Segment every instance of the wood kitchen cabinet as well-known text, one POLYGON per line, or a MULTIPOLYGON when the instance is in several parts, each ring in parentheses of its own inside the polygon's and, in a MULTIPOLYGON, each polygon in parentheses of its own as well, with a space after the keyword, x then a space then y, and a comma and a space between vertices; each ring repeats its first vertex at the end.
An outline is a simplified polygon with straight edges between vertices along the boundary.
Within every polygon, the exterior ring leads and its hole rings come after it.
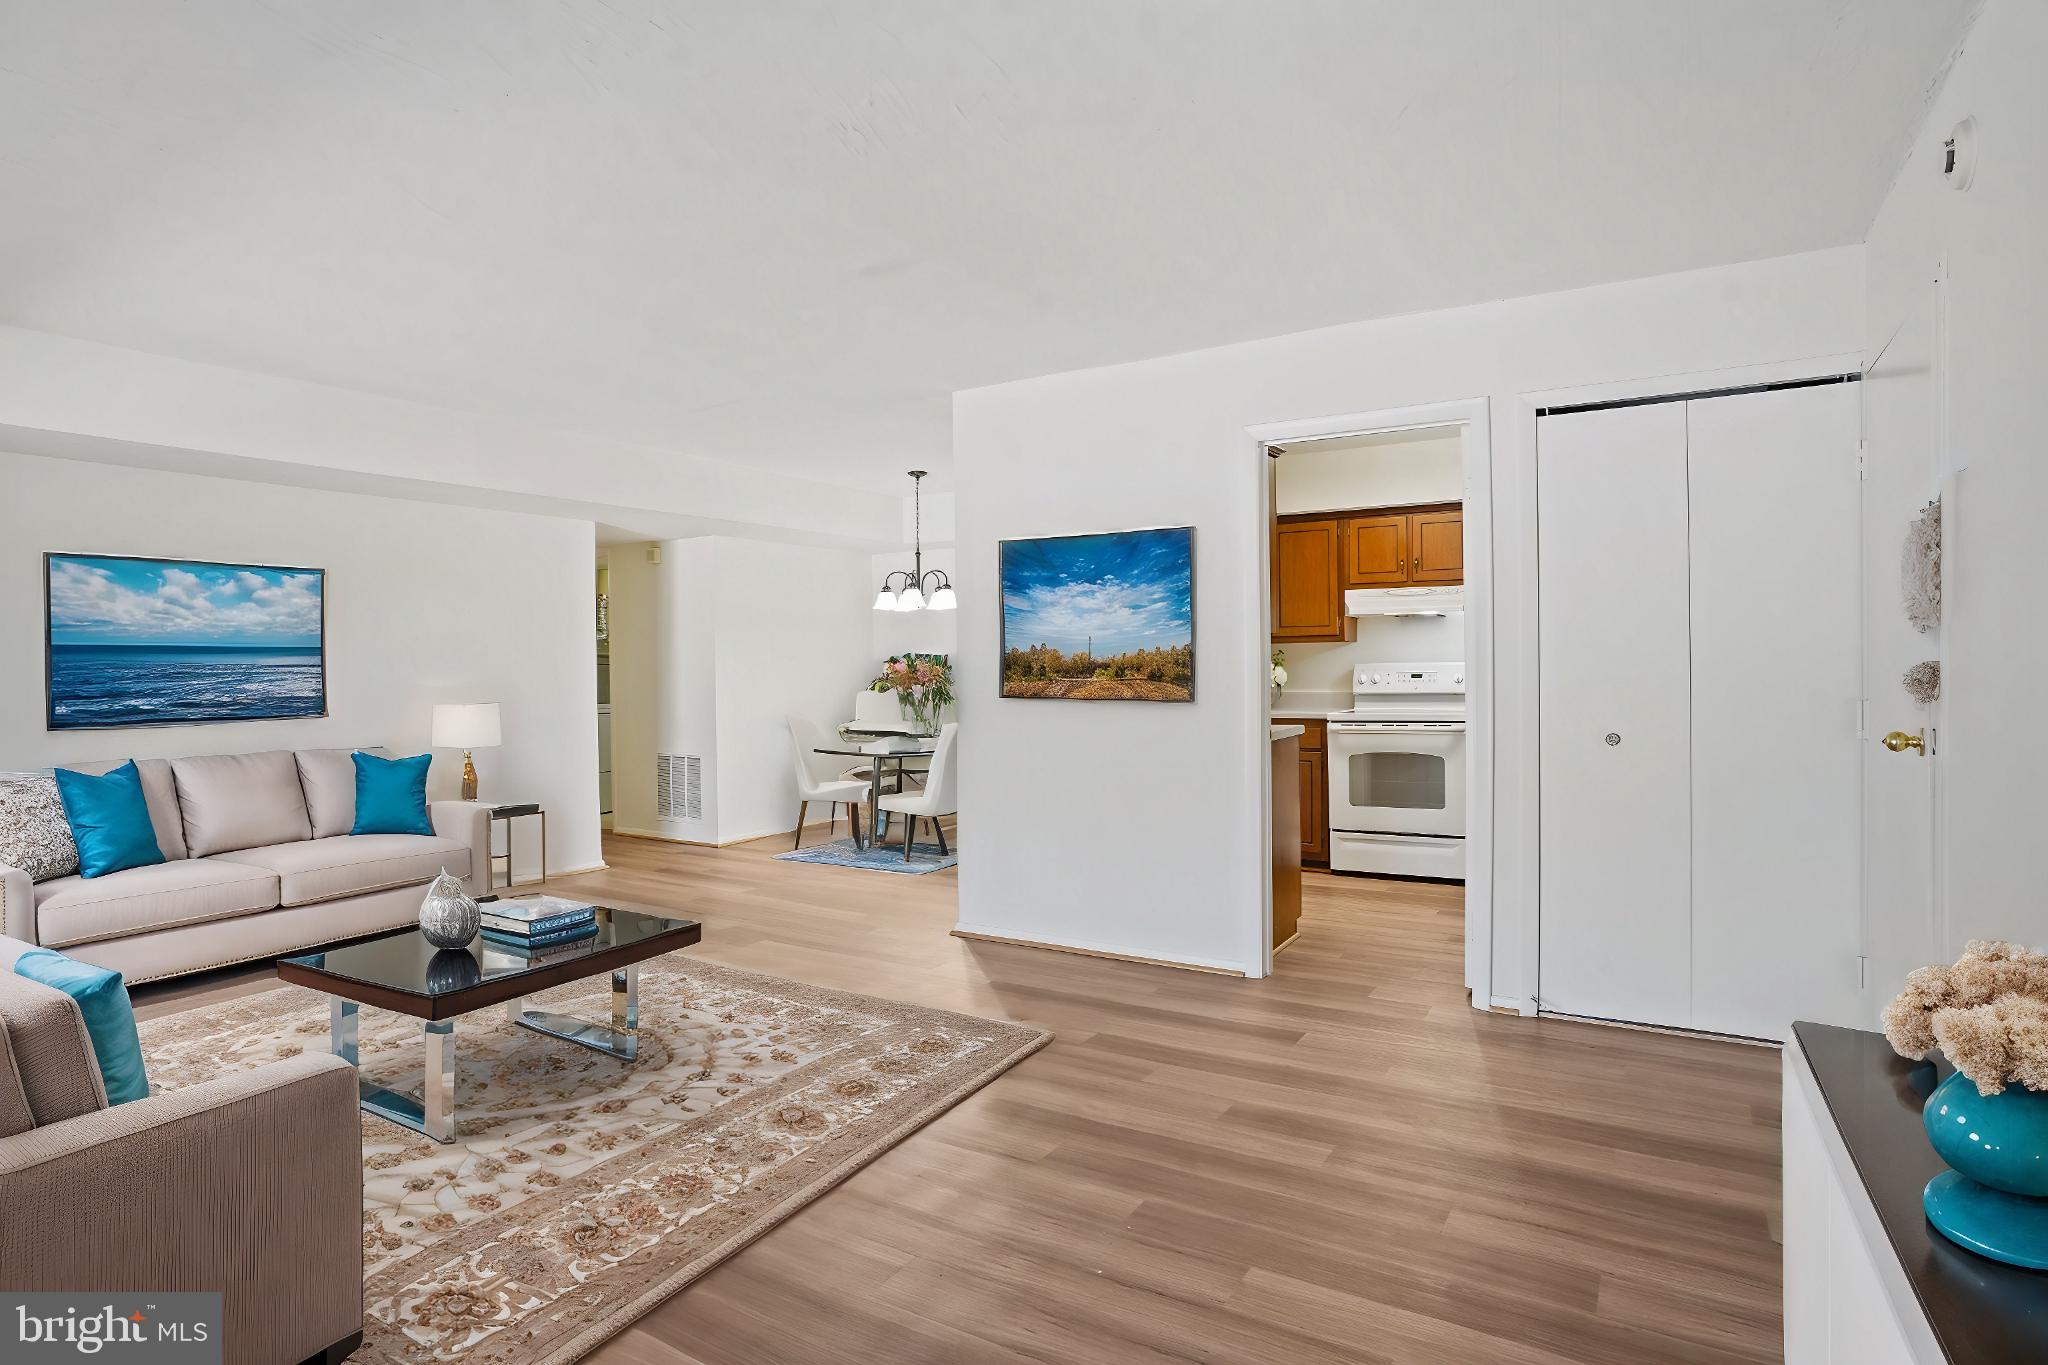
POLYGON ((1350 589, 1463 583, 1462 508, 1457 504, 1432 504, 1424 506, 1284 516, 1274 520, 1270 559, 1272 640, 1277 643, 1346 642, 1356 639, 1356 619, 1345 615, 1344 593, 1350 589))
POLYGON ((1286 785, 1288 774, 1298 763, 1298 737, 1287 737, 1271 741, 1272 817, 1271 839, 1272 881, 1272 946, 1275 951, 1288 945, 1295 938, 1302 902, 1301 844, 1303 812, 1286 785))
POLYGON ((1347 524, 1346 588, 1401 585, 1409 582, 1408 569, 1411 516, 1400 513, 1350 517, 1347 524))
POLYGON ((1344 588, 1355 588, 1418 585, 1455 585, 1463 582, 1462 545, 1462 506, 1436 505, 1423 509, 1398 509, 1351 515, 1346 520, 1346 574, 1344 588))
POLYGON ((1345 524, 1340 517, 1292 517, 1276 520, 1273 531, 1271 600, 1272 638, 1276 641, 1347 641, 1355 638, 1355 622, 1344 614, 1343 595, 1345 524))
POLYGON ((1457 584, 1463 582, 1462 543, 1462 507, 1447 510, 1412 514, 1409 520, 1410 582, 1416 584, 1457 584))
POLYGON ((1300 738, 1298 777, 1300 788, 1299 805, 1301 832, 1301 861, 1326 864, 1329 854, 1328 790, 1325 761, 1325 722, 1318 720, 1304 720, 1305 733, 1300 738))

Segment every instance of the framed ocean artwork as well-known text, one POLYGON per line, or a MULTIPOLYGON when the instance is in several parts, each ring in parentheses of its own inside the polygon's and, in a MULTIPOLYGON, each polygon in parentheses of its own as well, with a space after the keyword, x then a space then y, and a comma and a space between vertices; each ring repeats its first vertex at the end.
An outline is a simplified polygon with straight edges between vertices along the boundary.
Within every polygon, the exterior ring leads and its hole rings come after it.
POLYGON ((324 636, 324 571, 320 569, 52 552, 45 555, 47 727, 50 731, 180 725, 325 716, 327 711, 324 636))
POLYGON ((999 577, 1002 596, 1001 695, 1009 698, 1186 702, 1194 697, 1193 527, 1175 527, 999 541, 999 577))

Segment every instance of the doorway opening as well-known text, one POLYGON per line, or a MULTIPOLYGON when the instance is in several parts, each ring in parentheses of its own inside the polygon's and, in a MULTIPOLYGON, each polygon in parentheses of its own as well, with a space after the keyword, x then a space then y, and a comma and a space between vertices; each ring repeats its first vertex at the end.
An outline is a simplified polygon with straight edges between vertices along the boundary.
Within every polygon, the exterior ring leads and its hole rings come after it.
POLYGON ((601 829, 610 832, 614 823, 612 741, 613 715, 611 676, 611 593, 609 555, 600 550, 596 565, 596 592, 595 605, 597 733, 598 777, 601 829))
POLYGON ((1464 890, 1465 983, 1482 1009, 1490 1004, 1493 863, 1490 443, 1487 402, 1479 399, 1267 425, 1247 430, 1257 461, 1256 518, 1264 550, 1264 587, 1250 629, 1274 661, 1273 686, 1257 688, 1257 736, 1266 743, 1298 746, 1291 781, 1278 760, 1256 765, 1268 774, 1264 826, 1274 873, 1249 959, 1273 971, 1274 954, 1298 940, 1296 885, 1321 877, 1425 879, 1464 890), (1273 848, 1276 826, 1284 840, 1298 827, 1301 849, 1273 848), (1273 724, 1302 732, 1275 742, 1273 724))

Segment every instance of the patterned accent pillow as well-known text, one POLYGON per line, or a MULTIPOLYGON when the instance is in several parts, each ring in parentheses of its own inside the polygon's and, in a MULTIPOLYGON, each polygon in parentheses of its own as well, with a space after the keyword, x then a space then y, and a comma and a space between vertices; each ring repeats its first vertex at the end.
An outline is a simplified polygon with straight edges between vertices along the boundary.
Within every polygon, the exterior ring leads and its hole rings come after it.
POLYGON ((45 774, 0 773, 0 863, 27 872, 34 883, 79 872, 80 863, 53 776, 45 774))

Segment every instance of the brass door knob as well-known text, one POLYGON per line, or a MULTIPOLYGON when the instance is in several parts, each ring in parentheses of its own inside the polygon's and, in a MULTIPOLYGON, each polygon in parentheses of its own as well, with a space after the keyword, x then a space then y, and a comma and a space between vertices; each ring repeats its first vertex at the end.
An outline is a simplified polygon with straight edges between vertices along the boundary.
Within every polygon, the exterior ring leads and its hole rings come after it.
POLYGON ((1924 730, 1910 734, 1895 730, 1883 737, 1882 744, 1893 752, 1903 752, 1909 749, 1925 755, 1924 730))

